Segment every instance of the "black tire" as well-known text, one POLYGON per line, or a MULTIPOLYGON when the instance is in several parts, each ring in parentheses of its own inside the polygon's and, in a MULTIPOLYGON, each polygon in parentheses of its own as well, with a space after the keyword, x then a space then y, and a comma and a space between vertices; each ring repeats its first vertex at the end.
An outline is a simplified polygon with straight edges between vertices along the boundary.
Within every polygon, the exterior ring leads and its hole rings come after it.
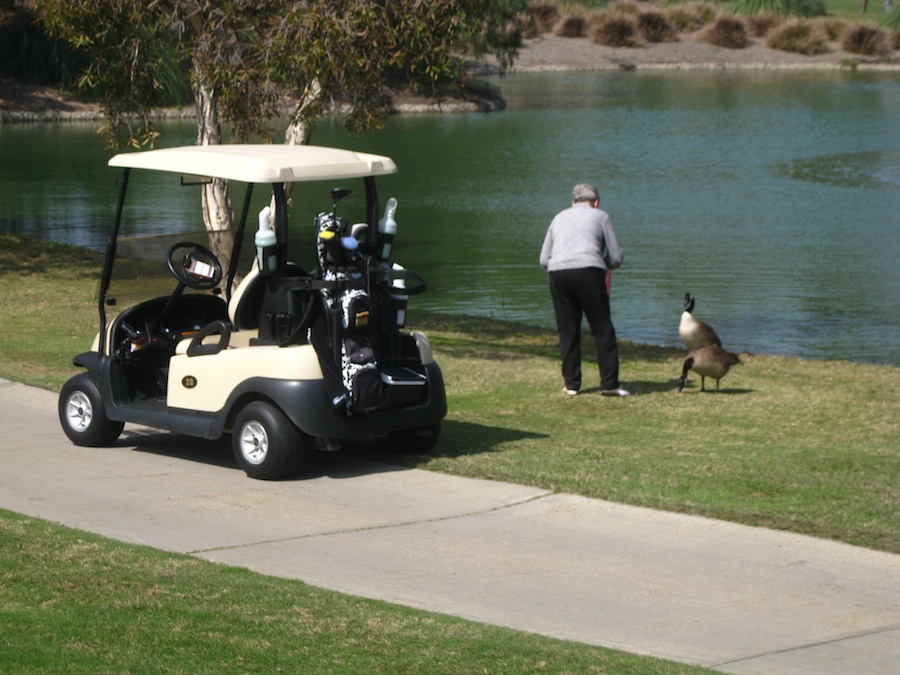
POLYGON ((306 454, 306 438, 280 410, 268 403, 258 401, 248 404, 238 415, 232 429, 232 443, 234 455, 238 464, 249 477, 265 480, 276 480, 294 473, 301 467, 306 454))
POLYGON ((375 438, 375 442, 381 451, 399 454, 428 454, 435 446, 439 440, 442 424, 438 422, 426 427, 396 432, 375 438))
POLYGON ((109 420, 105 412, 105 407, 96 384, 85 372, 71 378, 63 387, 59 396, 58 409, 59 419, 64 432, 75 445, 93 447, 108 446, 118 438, 124 427, 124 423, 109 420))

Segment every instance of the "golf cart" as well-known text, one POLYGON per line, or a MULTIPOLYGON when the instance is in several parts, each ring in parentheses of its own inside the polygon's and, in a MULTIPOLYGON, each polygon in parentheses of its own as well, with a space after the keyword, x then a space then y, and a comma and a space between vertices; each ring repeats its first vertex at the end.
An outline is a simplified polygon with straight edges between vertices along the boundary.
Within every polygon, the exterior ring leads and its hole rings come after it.
MULTIPOLYGON (((404 329, 407 297, 424 290, 424 280, 390 260, 397 202, 392 197, 381 215, 375 177, 397 172, 394 162, 386 157, 325 147, 262 145, 220 145, 183 147, 118 154, 108 164, 121 169, 116 212, 99 285, 99 331, 90 350, 75 357, 73 363, 86 371, 73 376, 61 389, 58 408, 62 429, 75 445, 104 446, 118 439, 126 421, 209 440, 230 432, 236 461, 251 478, 279 479, 297 471, 309 449, 333 450, 349 439, 368 438, 391 450, 427 452, 436 444, 447 408, 442 375, 425 334, 404 329), (129 182, 197 189, 214 178, 245 184, 244 202, 233 228, 217 233, 199 227, 190 235, 130 236, 153 219, 123 217, 129 182), (310 217, 312 227, 291 245, 288 211, 301 186, 325 209, 310 217), (344 185, 360 182, 359 222, 352 224, 337 208, 353 191, 344 185), (254 208, 254 187, 265 188, 257 198, 254 208), (297 262, 305 252, 310 266, 297 262)), ((171 196, 158 207, 164 210, 179 200, 171 196)), ((200 204, 199 191, 189 202, 200 204)))

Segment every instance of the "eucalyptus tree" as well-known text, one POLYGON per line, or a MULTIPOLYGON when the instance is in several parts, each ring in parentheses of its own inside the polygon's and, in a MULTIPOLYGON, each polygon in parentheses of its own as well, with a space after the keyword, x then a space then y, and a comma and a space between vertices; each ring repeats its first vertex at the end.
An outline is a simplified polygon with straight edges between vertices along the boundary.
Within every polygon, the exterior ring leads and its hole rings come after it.
MULTIPOLYGON (((438 96, 444 83, 460 81, 465 66, 456 55, 464 45, 495 49, 503 62, 508 64, 517 46, 516 30, 508 28, 526 0, 296 0, 32 0, 46 30, 86 53, 88 63, 80 82, 100 92, 105 121, 102 131, 110 147, 152 145, 157 136, 151 121, 151 110, 160 103, 163 70, 176 54, 190 80, 197 113, 198 144, 222 143, 222 122, 229 122, 237 140, 271 133, 272 121, 284 114, 290 115, 288 142, 307 143, 317 120, 334 105, 341 105, 345 127, 359 132, 379 123, 386 111, 378 95, 386 81, 397 78, 429 96, 438 96), (285 114, 284 101, 294 102, 285 114)), ((230 228, 232 215, 225 184, 207 185, 203 201, 205 224, 210 231, 230 228)))

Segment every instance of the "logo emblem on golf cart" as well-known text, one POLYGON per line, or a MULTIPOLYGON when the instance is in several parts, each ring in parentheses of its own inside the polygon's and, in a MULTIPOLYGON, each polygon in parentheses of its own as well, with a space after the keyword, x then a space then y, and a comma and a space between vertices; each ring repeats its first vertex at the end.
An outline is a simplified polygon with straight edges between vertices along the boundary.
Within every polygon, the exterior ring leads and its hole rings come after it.
POLYGON ((196 377, 188 375, 182 379, 182 384, 184 388, 189 389, 196 387, 198 383, 196 377))

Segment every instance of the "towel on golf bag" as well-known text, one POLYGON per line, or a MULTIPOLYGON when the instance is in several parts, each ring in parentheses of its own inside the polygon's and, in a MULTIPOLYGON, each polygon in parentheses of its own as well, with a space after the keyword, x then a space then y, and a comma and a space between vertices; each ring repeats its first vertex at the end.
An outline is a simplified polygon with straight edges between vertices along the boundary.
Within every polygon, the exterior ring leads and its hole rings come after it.
POLYGON ((327 283, 320 291, 324 307, 324 325, 310 331, 310 340, 316 348, 322 368, 326 386, 334 409, 356 414, 376 410, 382 406, 382 378, 370 337, 370 328, 375 326, 372 301, 367 291, 367 278, 364 261, 357 253, 354 240, 350 242, 346 234, 347 220, 326 212, 318 214, 316 221, 318 266, 321 279, 327 283))

